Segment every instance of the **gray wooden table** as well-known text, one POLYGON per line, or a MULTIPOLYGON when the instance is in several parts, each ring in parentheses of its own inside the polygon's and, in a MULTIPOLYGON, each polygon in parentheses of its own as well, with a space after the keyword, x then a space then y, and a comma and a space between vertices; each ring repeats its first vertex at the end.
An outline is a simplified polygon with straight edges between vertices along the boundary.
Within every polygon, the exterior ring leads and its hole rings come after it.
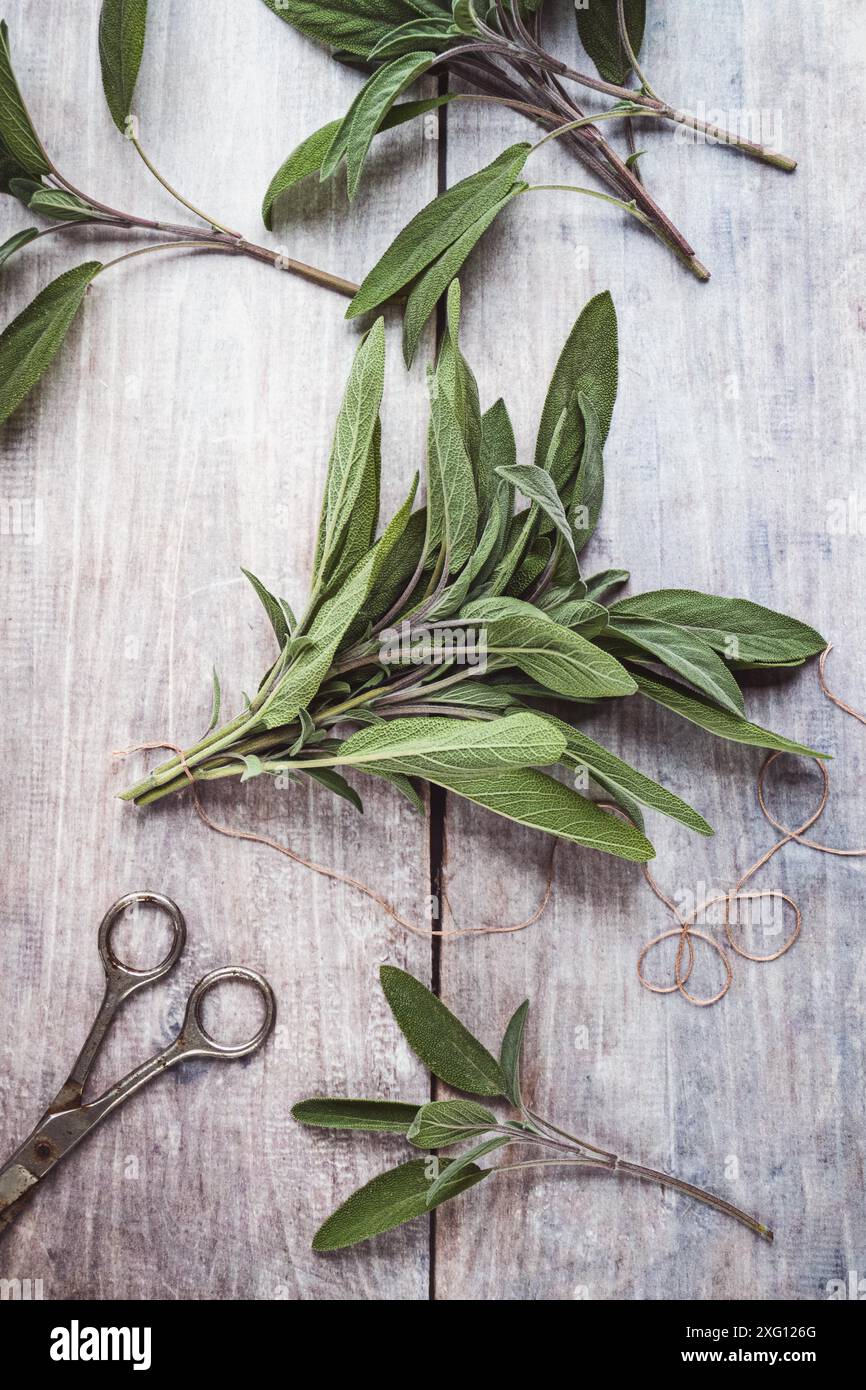
MULTIPOLYGON (((800 901, 803 939, 774 966, 738 962, 731 994, 711 1011, 643 992, 634 975, 639 946, 669 923, 633 867, 572 848, 561 852, 552 906, 531 931, 437 946, 396 932, 368 901, 258 848, 209 834, 183 799, 148 814, 114 799, 144 759, 118 764, 110 752, 149 737, 192 741, 207 720, 212 663, 234 703, 260 672, 269 634, 238 568, 243 563, 292 599, 303 598, 335 406, 358 337, 332 295, 252 263, 177 254, 134 261, 99 281, 57 367, 2 432, 2 964, 0 975, 0 1144, 15 1144, 74 1057, 101 990, 95 925, 119 893, 147 885, 175 897, 187 915, 191 947, 175 978, 132 1002, 98 1070, 106 1081, 171 1035, 192 980, 229 959, 258 967, 275 983, 280 1014, 274 1045, 244 1066, 191 1066, 124 1108, 68 1163, 0 1245, 0 1276, 51 1298, 530 1299, 827 1298, 833 1281, 865 1276, 862 865, 789 847, 763 878, 800 901), (309 1238, 338 1199, 404 1153, 396 1139, 316 1135, 293 1124, 290 1103, 316 1092, 425 1098, 430 1081, 397 1034, 375 982, 383 960, 439 981, 442 997, 493 1046, 516 1003, 531 996, 527 1073, 538 1107, 632 1158, 710 1186, 776 1227, 773 1248, 705 1209, 642 1184, 516 1173, 486 1185, 473 1199, 341 1256, 314 1256, 309 1238)), ((593 558, 632 569, 634 591, 674 584, 749 596, 808 618, 835 642, 831 680, 855 704, 866 702, 861 603, 866 577, 866 494, 859 482, 863 422, 863 162, 854 106, 866 36, 863 4, 717 5, 652 3, 646 62, 662 93, 685 107, 763 111, 801 165, 793 179, 661 133, 646 135, 645 173, 714 272, 709 287, 694 283, 653 241, 600 205, 555 192, 519 200, 465 272, 465 345, 487 403, 505 393, 527 458, 549 373, 573 318, 590 295, 609 287, 621 320, 621 391, 607 456, 608 496, 593 558), (849 496, 861 524, 833 525, 849 496)), ((154 2, 137 104, 148 152, 194 201, 256 236, 260 196, 277 163, 306 132, 343 111, 359 80, 252 1, 214 6, 154 2)), ((526 131, 519 118, 461 104, 448 110, 445 166, 434 129, 415 124, 380 141, 355 207, 330 183, 281 224, 270 243, 357 280, 413 211, 526 131)), ((707 843, 653 816, 658 878, 670 893, 726 885, 771 842, 753 794, 760 753, 719 743, 660 711, 632 705, 594 717, 592 731, 698 806, 718 828, 707 843)), ((16 65, 40 130, 72 180, 116 206, 168 217, 171 205, 112 127, 100 95, 96 4, 78 0, 44 26, 25 0, 6 0, 16 65)), ((430 861, 428 827, 386 789, 367 788, 364 820, 322 791, 209 790, 212 815, 285 840, 301 853, 372 881, 409 917, 429 923, 430 861)), ((445 816, 447 893, 459 925, 509 922, 531 912, 544 886, 544 839, 450 802, 445 816)), ((752 716, 833 751, 833 799, 821 828, 830 843, 863 843, 863 730, 822 700, 813 669, 751 691, 752 716)), ((406 375, 393 322, 384 426, 386 504, 400 498, 425 446, 424 358, 406 375)), ((59 269, 59 236, 4 271, 4 323, 59 269)), ((773 785, 782 818, 801 819, 816 797, 816 773, 787 761, 773 785)), ((69 264, 113 249, 87 234, 65 236, 69 264)), ((546 148, 550 182, 576 172, 566 153, 546 148)), ((18 205, 2 200, 3 234, 27 223, 18 205)))

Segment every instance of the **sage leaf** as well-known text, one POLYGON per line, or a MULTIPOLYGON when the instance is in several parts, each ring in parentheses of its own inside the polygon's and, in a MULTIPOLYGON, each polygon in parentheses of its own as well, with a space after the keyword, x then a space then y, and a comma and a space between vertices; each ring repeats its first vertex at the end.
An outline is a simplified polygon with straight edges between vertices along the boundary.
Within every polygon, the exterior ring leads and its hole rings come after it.
POLYGON ((578 405, 584 424, 584 441, 583 452, 570 507, 570 518, 573 529, 576 554, 580 554, 596 530, 602 507, 604 492, 603 445, 601 429, 592 401, 582 392, 578 392, 578 405))
POLYGON ((292 1107, 292 1115, 300 1124, 317 1128, 406 1134, 412 1125, 420 1106, 402 1102, 360 1099, 337 1099, 316 1097, 299 1103, 292 1107))
POLYGON ((76 222, 100 220, 103 216, 76 195, 60 190, 44 189, 40 187, 32 194, 27 205, 30 210, 58 221, 72 221, 76 222))
POLYGON ((440 52, 447 48, 451 39, 454 35, 454 25, 450 19, 444 16, 440 19, 426 17, 412 20, 393 29, 380 40, 368 55, 370 61, 391 58, 405 52, 436 46, 436 51, 440 52))
POLYGON ((603 292, 588 302, 571 331, 556 365, 542 413, 536 446, 535 462, 538 467, 546 467, 551 443, 563 412, 574 411, 581 393, 588 399, 596 415, 603 445, 609 431, 617 390, 618 371, 617 322, 615 309, 609 292, 603 292))
POLYGON ((433 1074, 455 1088, 471 1094, 486 1096, 505 1095, 505 1081, 498 1063, 484 1047, 447 1008, 443 1003, 415 978, 397 967, 383 965, 380 969, 381 984, 392 1013, 412 1049, 433 1074))
MULTIPOLYGON (((330 575, 330 567, 356 515, 355 509, 371 456, 384 387, 385 363, 385 339, 384 320, 379 318, 357 351, 338 417, 329 465, 314 564, 314 581, 326 583, 330 575)), ((374 476, 369 483, 375 490, 378 509, 378 471, 374 454, 374 476)))
POLYGON ((639 693, 713 734, 733 742, 773 750, 814 757, 828 757, 824 753, 753 724, 744 718, 719 707, 711 701, 667 679, 637 673, 635 677, 639 693))
POLYGON ((363 814, 363 804, 359 795, 341 775, 332 769, 313 769, 307 768, 305 773, 315 782, 351 804, 359 813, 363 814))
POLYGON ((0 423, 6 420, 28 395, 56 356, 80 307, 89 284, 102 268, 100 262, 87 262, 64 273, 46 286, 26 308, 9 324, 0 337, 0 423))
POLYGON ((407 367, 411 367, 421 335, 442 294, 459 272, 475 246, 499 214, 507 205, 528 188, 526 183, 518 182, 497 202, 487 209, 433 261, 413 286, 404 310, 403 351, 407 367))
POLYGON ((504 772, 450 773, 447 778, 441 774, 434 779, 438 784, 495 813, 523 825, 538 829, 589 848, 597 849, 632 862, 646 862, 654 857, 654 848, 644 835, 553 777, 533 769, 515 769, 504 772))
POLYGON ((476 1102, 465 1100, 448 1100, 427 1103, 419 1109, 407 1134, 407 1140, 416 1147, 424 1149, 438 1149, 484 1134, 497 1123, 496 1117, 488 1110, 476 1102))
MULTIPOLYGON (((321 170, 324 158, 332 144, 337 131, 343 122, 341 117, 311 134, 294 149, 274 175, 263 199, 262 215, 265 226, 271 230, 275 203, 281 195, 309 176, 321 170)), ((379 133, 398 126, 438 108, 455 99, 456 93, 447 93, 442 95, 412 102, 405 102, 390 108, 381 123, 379 133)))
POLYGON ((390 720, 361 730, 344 742, 333 758, 341 766, 373 764, 390 773, 421 776, 429 779, 454 770, 473 770, 550 765, 556 763, 566 750, 567 741, 562 732, 553 727, 550 720, 531 712, 520 712, 492 721, 461 721, 433 716, 390 720))
POLYGON ((133 97, 144 49, 147 18, 147 0, 103 0, 99 25, 99 51, 104 92, 113 121, 122 134, 126 134, 127 120, 132 108, 133 97))
POLYGON ((422 815, 426 814, 426 806, 423 798, 416 789, 410 779, 406 775, 382 771, 381 767, 376 767, 366 764, 360 769, 367 775, 373 775, 390 783, 410 804, 417 813, 422 815))
MULTIPOLYGON (((475 1160, 515 1141, 507 1136, 502 1135, 493 1137, 473 1146, 467 1151, 453 1159, 446 1169, 430 1185, 427 1195, 427 1205, 429 1209, 435 1205, 444 1187, 455 1182, 459 1174, 470 1167, 475 1167, 475 1160)), ((484 1170, 485 1174, 496 1169, 484 1170)))
POLYGON ((597 602, 612 588, 620 586, 628 581, 630 577, 629 572, 621 569, 608 569, 588 578, 585 582, 586 594, 587 598, 597 602))
POLYGON ((274 631, 278 643, 281 649, 285 646, 290 637, 290 629, 283 606, 280 602, 264 585, 255 575, 242 567, 241 571, 253 588, 263 606, 274 631))
POLYGON ((8 31, 5 21, 0 21, 0 140, 5 149, 29 175, 36 177, 52 172, 52 164, 31 122, 12 68, 8 31))
POLYGON ((294 720, 301 709, 307 707, 327 675, 336 650, 358 613, 397 539, 406 525, 414 496, 414 490, 369 554, 359 563, 340 589, 323 603, 312 622, 307 636, 313 645, 300 655, 261 708, 260 721, 267 728, 275 728, 294 720))
POLYGON ((501 201, 511 189, 526 161, 531 149, 529 143, 523 142, 508 148, 489 165, 455 185, 420 211, 397 236, 382 257, 367 275, 347 311, 347 318, 352 318, 375 308, 397 294, 437 258, 488 210, 501 201))
POLYGON ((366 58, 372 49, 395 27, 418 16, 409 0, 263 0, 270 10, 307 36, 331 47, 366 58))
POLYGON ((557 725, 568 740, 568 761, 577 766, 584 766, 601 785, 621 791, 631 798, 676 820, 703 835, 713 835, 713 829, 701 815, 685 802, 662 786, 620 759, 579 730, 557 721, 557 725))
POLYGON ((688 590, 661 590, 632 596, 611 606, 611 614, 662 621, 692 632, 726 658, 749 662, 784 663, 801 660, 820 653, 827 645, 826 640, 812 628, 799 621, 744 599, 721 598, 688 590))
POLYGON ((385 1232, 425 1214, 431 1209, 469 1189, 487 1176, 490 1170, 481 1170, 474 1166, 461 1169, 454 1179, 443 1184, 435 1201, 428 1208, 427 1199, 431 1179, 427 1175, 427 1160, 416 1159, 378 1176, 352 1194, 321 1226, 313 1239, 312 1248, 317 1251, 331 1251, 345 1248, 385 1232))
POLYGON ((730 712, 741 716, 744 711, 743 696, 735 679, 716 652, 699 637, 685 629, 655 620, 632 617, 617 612, 614 622, 610 620, 607 631, 611 636, 620 637, 660 660, 672 670, 686 679, 730 712))
POLYGON ((496 473, 513 485, 529 500, 536 503, 552 522, 565 541, 572 555, 576 555, 574 536, 565 509, 549 474, 544 470, 533 464, 509 464, 497 466, 496 473))
POLYGON ((522 1100, 520 1078, 520 1067, 522 1046, 529 1006, 529 1000, 525 1000, 517 1009, 507 1025, 500 1051, 500 1064, 506 1083, 506 1095, 519 1110, 522 1106, 522 1100))
POLYGON ((15 253, 39 235, 39 229, 34 227, 25 229, 15 233, 6 240, 0 247, 0 268, 4 265, 15 253))
POLYGON ((433 456, 438 473, 450 572, 457 572, 466 564, 475 546, 478 522, 478 508, 473 469, 452 403, 433 377, 430 397, 433 456))
POLYGON ((378 69, 362 88, 334 135, 332 142, 322 161, 321 176, 323 181, 333 175, 344 157, 347 169, 347 187, 350 200, 355 197, 368 151, 387 114, 403 91, 428 71, 436 56, 432 51, 404 55, 378 69))
POLYGON ((206 731, 206 735, 210 733, 218 724, 222 700, 220 679, 215 666, 212 670, 212 696, 211 717, 206 731))
MULTIPOLYGON (((603 79, 620 86, 624 86, 633 68, 620 36, 617 0, 591 0, 587 6, 576 7, 576 20, 581 43, 603 79)), ((634 54, 639 57, 644 33, 646 14, 646 0, 625 0, 624 8, 626 29, 634 54)))
MULTIPOLYGON (((557 694, 580 697, 621 696, 635 693, 635 680, 616 659, 578 634, 562 626, 541 613, 527 616, 516 614, 486 622, 488 659, 495 657, 505 663, 516 666, 557 694)), ((487 610, 484 599, 470 605, 470 615, 483 619, 487 610)))

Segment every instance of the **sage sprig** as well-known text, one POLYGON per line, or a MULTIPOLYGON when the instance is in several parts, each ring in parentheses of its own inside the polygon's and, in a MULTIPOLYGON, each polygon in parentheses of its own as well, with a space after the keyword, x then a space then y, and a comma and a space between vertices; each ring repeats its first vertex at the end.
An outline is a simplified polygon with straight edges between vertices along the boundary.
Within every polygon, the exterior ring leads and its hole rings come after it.
POLYGON ((496 1174, 554 1166, 642 1180, 680 1192, 736 1220, 769 1242, 773 1232, 759 1220, 710 1192, 662 1172, 629 1161, 546 1120, 529 1108, 521 1080, 521 1059, 529 1005, 526 1000, 516 1009, 505 1029, 497 1059, 420 981, 401 969, 386 965, 380 968, 380 982, 391 1010, 409 1045, 433 1075, 455 1089, 484 1100, 442 1099, 422 1104, 388 1100, 312 1098, 294 1105, 292 1114, 301 1124, 317 1128, 401 1134, 414 1149, 428 1151, 426 1159, 415 1158, 379 1175, 349 1196, 323 1223, 312 1240, 313 1249, 325 1252, 349 1247, 419 1217, 496 1174), (477 1161, 504 1149, 517 1149, 514 1161, 481 1168, 477 1161), (457 1146, 470 1145, 444 1161, 430 1152, 457 1146), (504 1116, 490 1109, 490 1101, 505 1102, 511 1107, 504 1116))
POLYGON ((712 829, 694 808, 577 728, 588 705, 640 694, 722 737, 767 748, 804 753, 813 751, 748 721, 737 675, 752 667, 797 666, 827 645, 814 628, 746 600, 714 597, 689 590, 662 590, 612 601, 612 592, 629 578, 623 569, 584 577, 582 553, 597 525, 603 494, 603 452, 617 392, 617 323, 609 293, 589 301, 563 347, 542 410, 533 463, 519 463, 507 408, 501 399, 482 413, 476 380, 459 346, 460 290, 451 284, 443 342, 429 378, 430 416, 425 505, 414 509, 417 475, 404 504, 376 540, 380 474, 379 412, 385 381, 385 324, 378 320, 359 346, 339 414, 325 487, 310 594, 300 617, 254 575, 247 575, 272 625, 277 650, 256 692, 237 715, 219 727, 220 684, 215 682, 212 724, 203 738, 123 794, 146 806, 198 782, 271 776, 285 787, 306 777, 360 807, 359 795, 346 778, 360 774, 385 779, 421 809, 417 780, 425 780, 521 824, 637 862, 653 857, 639 807, 648 806, 706 836, 712 829), (603 809, 583 791, 592 789, 627 812, 627 820, 603 809))
POLYGON ((169 184, 144 151, 132 105, 145 42, 147 0, 103 0, 100 16, 99 46, 104 93, 113 121, 163 188, 198 219, 199 225, 176 224, 121 211, 76 188, 56 164, 35 129, 13 70, 7 25, 0 21, 0 191, 21 203, 31 214, 52 224, 16 230, 0 247, 0 268, 35 241, 58 232, 67 240, 84 228, 145 239, 145 244, 106 263, 91 260, 60 273, 0 334, 0 422, 5 421, 24 400, 57 355, 93 281, 106 270, 132 257, 163 250, 213 250, 252 258, 309 279, 350 297, 358 286, 251 241, 200 210, 169 184), (161 240, 148 245, 155 233, 161 240))
POLYGON ((263 218, 270 228, 277 199, 305 177, 317 172, 324 181, 345 165, 349 198, 356 196, 371 144, 378 133, 447 101, 480 101, 517 110, 548 132, 539 142, 514 145, 489 165, 431 202, 412 220, 369 273, 349 310, 350 316, 374 309, 396 293, 408 292, 405 351, 410 362, 422 328, 435 303, 494 220, 519 196, 536 190, 565 189, 606 201, 654 235, 702 281, 710 277, 688 240, 650 192, 640 170, 634 138, 635 123, 687 128, 714 143, 723 143, 776 168, 793 172, 795 161, 736 132, 720 128, 659 97, 639 63, 646 16, 645 0, 597 0, 576 10, 579 38, 598 75, 580 71, 545 47, 542 32, 544 0, 364 0, 364 5, 348 5, 342 0, 264 0, 271 10, 303 33, 349 57, 370 74, 345 116, 309 136, 281 165, 264 195, 263 218), (599 188, 526 182, 525 167, 532 152, 551 139, 562 139, 600 184, 599 188), (462 87, 425 102, 399 102, 399 98, 423 75, 444 75, 458 79, 462 87), (588 116, 573 94, 576 87, 610 99, 613 104, 588 116), (624 129, 628 147, 621 154, 604 136, 617 125, 624 129))

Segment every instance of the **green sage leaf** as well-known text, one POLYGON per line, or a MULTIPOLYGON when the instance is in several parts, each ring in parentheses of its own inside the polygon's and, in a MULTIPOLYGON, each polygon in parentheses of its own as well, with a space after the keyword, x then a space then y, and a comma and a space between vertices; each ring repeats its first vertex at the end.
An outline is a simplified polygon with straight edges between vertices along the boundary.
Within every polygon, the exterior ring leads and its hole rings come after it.
MULTIPOLYGON (((272 229, 273 209, 279 196, 307 177, 321 170, 324 158, 332 144, 337 131, 343 122, 341 117, 311 134, 294 149, 277 171, 267 189, 262 206, 262 216, 266 228, 272 229)), ((379 133, 398 126, 427 113, 455 99, 455 92, 413 102, 402 103, 391 108, 382 121, 379 133)))
POLYGON ((417 11, 408 0, 264 0, 265 4, 280 18, 307 36, 331 47, 366 58, 373 48, 395 27, 417 17, 417 11))
POLYGON ((828 755, 756 725, 741 717, 719 708, 716 704, 670 680, 637 673, 635 677, 639 693, 713 734, 734 742, 766 749, 822 758, 828 755))
POLYGON ((419 1109, 406 1137, 415 1147, 426 1149, 438 1149, 482 1135, 498 1123, 495 1115, 476 1102, 465 1100, 448 1100, 427 1103, 419 1109))
MULTIPOLYGON (((588 5, 576 8, 576 20, 581 43, 603 79, 622 87, 633 69, 621 39, 618 17, 617 0, 591 0, 588 5)), ((624 8, 626 29, 633 52, 638 58, 643 40, 646 15, 646 0, 625 0, 624 8)))
POLYGON ((453 1180, 444 1182, 436 1199, 427 1207, 427 1197, 432 1179, 427 1176, 429 1160, 416 1159, 378 1176, 351 1195, 320 1227, 311 1243, 315 1251, 329 1251, 342 1249, 391 1230, 426 1213, 431 1209, 469 1189, 487 1176, 490 1170, 481 1170, 474 1166, 463 1167, 453 1180))
POLYGON ((743 696, 736 680, 713 649, 699 637, 688 630, 655 620, 632 617, 617 612, 615 621, 609 621, 607 632, 614 637, 620 637, 661 661, 673 671, 682 676, 730 712, 742 716, 744 712, 743 696))
POLYGON ((552 522, 563 538, 572 554, 575 555, 574 535, 563 505, 550 476, 546 471, 533 464, 518 464, 514 465, 500 465, 495 472, 513 485, 529 500, 536 503, 552 522))
POLYGON ((7 151, 27 173, 35 177, 50 173, 53 169, 50 160, 36 132, 26 108, 12 67, 8 31, 5 21, 0 21, 0 140, 7 151))
POLYGON ((536 446, 535 462, 538 467, 546 467, 551 444, 563 411, 570 412, 576 409, 581 392, 589 401, 597 418, 603 446, 609 431, 617 391, 618 357, 616 312, 609 292, 603 292, 588 302, 571 331, 555 368, 543 409, 536 446))
POLYGON ((264 585, 256 576, 241 566, 241 572, 250 583, 262 604, 274 631, 280 650, 284 647, 291 634, 284 607, 281 603, 264 585))
POLYGON ((644 835, 553 777, 533 769, 516 769, 504 772, 455 773, 435 778, 438 784, 510 820, 633 862, 646 862, 654 857, 654 848, 644 835))
POLYGON ((579 730, 574 729, 560 721, 556 721, 559 729, 566 736, 568 744, 568 762, 578 766, 584 766, 599 783, 607 788, 615 788, 631 798, 676 820, 703 835, 711 835, 715 832, 705 819, 688 804, 659 784, 627 764, 579 730))
POLYGON ((507 1025, 500 1052, 500 1065, 506 1081, 506 1095, 519 1110, 522 1105, 522 1100, 520 1080, 520 1067, 522 1046, 529 1006, 529 1000, 525 1000, 517 1009, 507 1025))
POLYGON ((445 50, 455 35, 453 21, 444 15, 441 19, 425 17, 412 20, 392 30, 380 40, 368 56, 370 61, 387 59, 408 52, 435 46, 438 53, 445 50))
POLYGON ((347 170, 347 187, 350 200, 354 199, 369 149, 386 116, 400 95, 429 69, 437 55, 432 52, 406 54, 379 68, 366 82, 335 133, 321 166, 321 179, 325 180, 335 174, 340 162, 345 159, 347 170))
POLYGON ((434 461, 438 471, 440 496, 442 500, 445 535, 447 545, 449 569, 453 573, 460 571, 469 559, 476 544, 478 521, 478 507, 473 468, 453 405, 444 390, 440 389, 434 376, 430 382, 431 429, 434 461))
MULTIPOLYGON (((374 444, 384 388, 385 364, 385 337, 384 320, 380 318, 375 323, 357 351, 338 417, 329 465, 314 564, 314 582, 327 584, 332 572, 332 565, 357 517, 357 503, 366 477, 368 494, 375 493, 375 509, 378 510, 378 460, 374 444), (372 475, 368 467, 372 462, 372 475)), ((369 517, 363 543, 369 544, 369 517)))
POLYGON ((433 1074, 455 1088, 475 1095, 488 1096, 505 1095, 505 1081, 499 1064, 483 1046, 431 991, 411 975, 396 967, 384 965, 380 969, 381 984, 392 1013, 412 1049, 433 1074))
POLYGON ((319 1128, 373 1132, 407 1134, 421 1106, 402 1102, 360 1099, 311 1098, 292 1106, 292 1117, 303 1125, 319 1128))
POLYGON ((122 134, 126 133, 127 119, 131 112, 134 93, 144 49, 147 18, 147 0, 103 0, 99 25, 99 50, 104 93, 113 121, 122 134))
POLYGON ((560 759, 567 747, 565 735, 542 716, 525 711, 494 720, 465 721, 427 716, 394 719, 360 730, 342 744, 332 761, 343 766, 375 765, 390 773, 423 777, 429 780, 452 771, 552 765, 560 759))
POLYGON ((89 284, 102 268, 100 262, 87 262, 64 273, 44 288, 30 304, 9 324, 0 337, 0 423, 6 420, 28 395, 56 356, 80 307, 89 284))
POLYGON ((434 260, 416 282, 409 296, 404 313, 403 340, 404 359, 407 367, 411 367, 421 335, 442 294, 458 274, 473 249, 498 215, 507 205, 528 188, 526 183, 518 182, 498 201, 488 208, 434 260))
POLYGON ((6 240, 0 247, 0 266, 4 265, 15 253, 39 235, 39 229, 34 227, 25 229, 15 233, 6 240))
POLYGON ((801 660, 820 653, 827 645, 826 640, 812 628, 799 621, 744 599, 722 598, 688 590, 660 590, 626 598, 613 605, 610 612, 619 616, 643 618, 675 625, 693 633, 728 659, 749 662, 783 663, 801 660))
POLYGON ((350 803, 359 813, 363 814, 363 804, 359 795, 343 777, 333 769, 306 769, 306 774, 315 782, 339 797, 350 803))
POLYGON ((417 214, 400 233, 366 277, 347 311, 347 319, 370 311, 395 295, 419 275, 488 210, 500 202, 510 190, 526 162, 532 146, 525 142, 510 147, 489 165, 436 198, 417 214))
POLYGON ((597 602, 612 588, 620 586, 628 581, 630 577, 629 572, 621 569, 610 569, 600 572, 585 581, 587 598, 597 602))
MULTIPOLYGON (((495 657, 504 664, 515 665, 554 693, 581 698, 629 695, 635 692, 634 679, 616 659, 578 634, 562 626, 539 611, 526 614, 516 611, 510 616, 486 621, 488 659, 495 657)), ((485 620, 488 613, 496 612, 495 601, 482 599, 467 605, 466 616, 485 620)))
POLYGON ((30 210, 58 221, 90 221, 101 218, 101 214, 81 199, 70 193, 59 190, 40 189, 31 196, 28 205, 30 210))
MULTIPOLYGON (((503 1135, 494 1137, 477 1144, 452 1160, 447 1169, 439 1175, 430 1186, 427 1196, 427 1205, 429 1209, 435 1205, 444 1187, 454 1183, 461 1172, 470 1167, 475 1168, 475 1160, 488 1154, 513 1142, 513 1139, 503 1135)), ((485 1174, 496 1170, 494 1169, 484 1170, 485 1174)))

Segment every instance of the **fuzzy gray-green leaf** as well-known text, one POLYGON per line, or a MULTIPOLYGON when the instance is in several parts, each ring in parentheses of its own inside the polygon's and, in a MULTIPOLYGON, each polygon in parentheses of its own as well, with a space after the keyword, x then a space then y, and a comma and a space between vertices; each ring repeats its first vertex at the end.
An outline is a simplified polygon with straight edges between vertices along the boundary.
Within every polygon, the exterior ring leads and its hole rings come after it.
POLYGON ((384 993, 397 1022, 412 1049, 434 1075, 455 1088, 472 1094, 491 1097, 505 1094, 505 1082, 499 1064, 484 1047, 429 989, 408 973, 396 967, 384 965, 379 970, 384 993))
POLYGON ((581 392, 589 399, 597 417, 603 445, 609 431, 617 390, 618 364, 617 318, 610 292, 603 292, 589 301, 573 327, 556 365, 543 409, 536 446, 535 463, 540 467, 546 467, 551 442, 563 411, 574 410, 581 392))
POLYGON ((415 1147, 425 1149, 439 1149, 477 1137, 487 1132, 497 1124, 496 1117, 488 1110, 476 1102, 463 1099, 430 1102, 419 1109, 406 1137, 415 1147))
POLYGON ((400 291, 420 274, 488 210, 501 201, 513 186, 531 150, 531 146, 524 142, 510 147, 488 166, 458 184, 431 202, 408 223, 368 274, 350 305, 346 317, 351 318, 374 309, 400 291))
POLYGON ((517 1009, 507 1025, 500 1051, 500 1065, 506 1080, 506 1095, 519 1110, 522 1104, 520 1077, 520 1068, 523 1039, 530 1000, 526 1000, 517 1009))
POLYGON ((322 161, 321 176, 323 180, 333 175, 342 159, 346 161, 348 194, 351 201, 356 194, 365 160, 373 140, 392 106, 404 90, 424 74, 431 67, 436 55, 430 52, 404 54, 379 68, 364 85, 338 128, 322 161))
POLYGON ((147 0, 103 0, 99 26, 99 50, 104 92, 114 124, 125 134, 127 120, 132 108, 133 97, 144 49, 147 18, 147 0))
MULTIPOLYGON (((262 215, 265 226, 271 230, 274 206, 279 196, 307 177, 321 170, 323 161, 343 120, 338 118, 311 134, 294 149, 274 175, 263 199, 262 215)), ((456 94, 448 93, 440 96, 399 104, 390 109, 379 127, 379 133, 405 123, 454 100, 456 94)))
POLYGON ((406 1134, 411 1127, 421 1106, 402 1102, 360 1099, 320 1098, 316 1097, 298 1103, 292 1107, 292 1117, 305 1126, 321 1128, 370 1132, 406 1134))
POLYGON ((608 625, 607 634, 622 638, 664 663, 673 671, 682 676, 730 712, 742 716, 744 711, 743 696, 735 679, 716 652, 696 634, 660 621, 628 616, 619 611, 608 625))
POLYGON ((621 600, 610 608, 611 615, 658 620, 681 627, 693 633, 725 657, 746 662, 783 662, 800 660, 820 653, 827 645, 826 639, 804 623, 744 599, 716 597, 689 590, 670 589, 644 593, 621 600))
MULTIPOLYGON (((603 79, 619 86, 624 85, 633 68, 620 35, 617 0, 590 0, 589 4, 576 7, 576 20, 581 43, 603 79)), ((639 57, 644 33, 646 14, 646 0, 625 0, 624 7, 626 30, 634 55, 639 57)))
POLYGON ((39 229, 34 227, 13 233, 0 247, 0 268, 4 265, 14 254, 39 235, 39 229))
POLYGON ((416 1159, 378 1176, 352 1194, 321 1226, 313 1239, 312 1246, 315 1251, 331 1251, 345 1248, 386 1232, 427 1213, 432 1208, 470 1188, 488 1176, 490 1170, 481 1170, 474 1166, 462 1168, 452 1181, 443 1184, 437 1197, 428 1208, 427 1199, 432 1178, 428 1174, 428 1160, 416 1159))
POLYGON ((56 356, 80 307, 89 284, 102 268, 100 262, 87 262, 66 272, 53 281, 9 324, 0 337, 0 422, 5 421, 28 395, 56 356))
POLYGON ((650 677, 640 673, 635 676, 639 693, 713 734, 737 743, 813 757, 827 757, 824 753, 760 727, 739 716, 720 708, 714 703, 672 681, 659 677, 650 677))
POLYGON ((0 24, 0 143, 27 173, 35 177, 51 172, 52 166, 32 123, 23 100, 12 66, 7 24, 3 20, 0 24))

